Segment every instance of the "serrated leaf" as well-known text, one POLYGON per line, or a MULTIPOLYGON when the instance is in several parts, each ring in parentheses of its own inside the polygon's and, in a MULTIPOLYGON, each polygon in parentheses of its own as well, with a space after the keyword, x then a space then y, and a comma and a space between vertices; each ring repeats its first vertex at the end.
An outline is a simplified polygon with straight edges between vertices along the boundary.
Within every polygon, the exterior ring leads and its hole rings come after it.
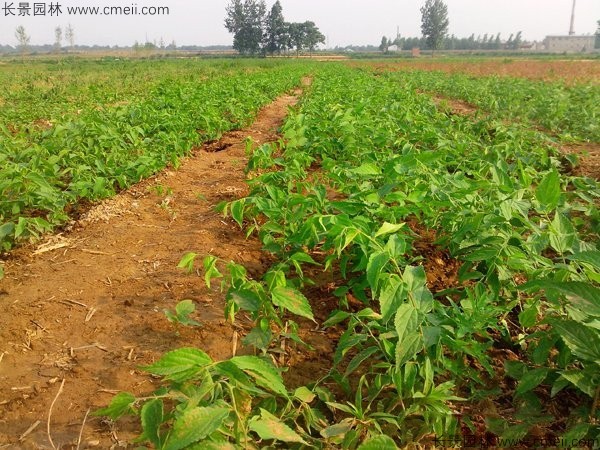
POLYGON ((553 320, 551 323, 572 353, 584 360, 600 364, 600 332, 573 321, 567 320, 553 320))
POLYGON ((207 407, 199 407, 184 411, 182 415, 175 420, 172 430, 163 448, 165 450, 180 450, 207 437, 218 429, 224 420, 229 414, 229 410, 225 408, 207 407))
POLYGON ((569 260, 588 264, 592 266, 597 269, 600 269, 600 251, 587 251, 583 252, 577 253, 576 254, 568 256, 569 260))
POLYGON ((515 393, 517 395, 521 395, 532 390, 538 386, 543 382, 546 377, 548 373, 548 369, 544 368, 538 368, 526 372, 520 380, 515 393))
POLYGON ((314 321, 314 318, 311 307, 306 297, 297 290, 292 288, 284 287, 275 287, 271 293, 271 298, 274 305, 284 308, 295 314, 309 319, 314 321))
POLYGON ((162 399, 154 399, 145 403, 141 409, 140 416, 144 437, 150 441, 156 448, 161 448, 161 443, 160 428, 164 420, 164 407, 162 399))
POLYGON ((549 236, 552 248, 561 254, 572 248, 576 238, 576 231, 572 223, 562 214, 557 211, 553 220, 550 225, 550 230, 551 232, 549 236))
POLYGON ((372 347, 368 347, 364 349, 354 356, 350 362, 344 374, 345 377, 347 377, 353 372, 365 361, 373 355, 381 351, 379 347, 374 346, 372 347))
POLYGON ((326 439, 338 436, 344 435, 351 430, 353 426, 351 421, 343 421, 343 422, 336 424, 330 426, 320 431, 321 436, 326 439))
POLYGON ((408 361, 416 356, 423 348, 423 342, 422 338, 420 334, 415 332, 407 334, 403 340, 398 342, 396 346, 396 351, 395 355, 396 359, 396 366, 398 370, 408 361))
POLYGON ((272 364, 258 357, 252 356, 238 356, 230 359, 229 361, 234 364, 240 369, 255 379, 256 383, 260 386, 285 397, 289 396, 288 394, 280 374, 272 364))
POLYGON ((593 381, 593 374, 586 370, 572 370, 561 372, 561 376, 566 380, 575 386, 583 392, 592 398, 594 398, 596 389, 597 387, 593 381))
POLYGON ((379 298, 380 310, 383 317, 383 321, 387 322, 397 310, 406 298, 406 289, 405 285, 397 274, 392 274, 383 278, 381 282, 381 290, 379 294, 379 298))
POLYGON ((205 353, 199 349, 191 348, 182 348, 167 353, 158 361, 151 365, 142 368, 156 375, 165 376, 166 379, 178 382, 189 380, 206 368, 206 366, 212 363, 212 359, 205 353))
POLYGON ((537 199, 547 212, 548 211, 553 210, 557 206, 560 199, 561 192, 560 183, 560 178, 557 170, 553 170, 546 174, 536 189, 535 194, 537 199))
POLYGON ((383 273, 383 269, 389 260, 389 255, 385 252, 377 252, 370 255, 369 260, 367 266, 367 279, 372 290, 375 293, 379 291, 379 280, 383 273))
POLYGON ((230 209, 232 218, 237 222, 240 227, 243 227, 243 219, 244 211, 245 199, 240 199, 234 201, 230 203, 230 209))
POLYGON ((417 309, 424 314, 428 314, 433 306, 433 296, 427 287, 426 282, 427 280, 425 271, 422 266, 407 266, 403 274, 403 279, 407 287, 407 293, 417 307, 417 309))
POLYGON ((130 393, 126 392, 122 392, 114 396, 109 406, 106 408, 101 409, 94 412, 94 416, 105 416, 109 417, 113 420, 116 420, 121 417, 133 411, 133 404, 135 403, 136 399, 134 395, 130 393))
POLYGON ((419 323, 419 315, 417 310, 412 305, 405 303, 400 306, 397 310, 394 323, 396 331, 397 332, 399 341, 402 341, 409 334, 417 331, 419 323))
POLYGON ((196 309, 195 305, 192 300, 183 300, 177 304, 175 309, 178 316, 182 317, 186 317, 193 313, 196 309))
POLYGON ((238 305, 241 309, 246 311, 255 312, 259 311, 262 302, 259 296, 254 291, 246 289, 242 289, 238 290, 231 289, 227 295, 229 300, 231 300, 238 305))
POLYGON ((381 168, 376 165, 372 163, 365 163, 360 166, 350 170, 350 172, 356 174, 366 176, 371 176, 380 175, 381 173, 381 168))
POLYGON ((301 386, 294 391, 294 397, 299 400, 305 403, 310 403, 316 398, 316 394, 314 394, 311 390, 304 386, 301 386))
MULTIPOLYGON (((588 433, 592 425, 588 423, 579 423, 568 430, 561 438, 561 442, 570 443, 577 443, 580 441, 584 440, 588 433)), ((590 440, 589 443, 593 442, 595 440, 590 440)), ((580 446, 584 448, 584 445, 580 446)))
POLYGON ((177 267, 185 270, 189 273, 193 272, 194 264, 195 260, 198 255, 196 253, 190 252, 184 255, 180 261, 177 267))
POLYGON ((317 265, 319 264, 309 255, 303 252, 298 252, 294 254, 290 257, 290 261, 302 262, 317 265))
POLYGON ((387 222, 384 222, 384 223, 375 234, 375 238, 389 234, 394 233, 405 227, 405 223, 396 224, 392 224, 387 222))
POLYGON ((252 419, 249 423, 249 429, 258 434, 261 439, 268 440, 276 440, 284 442, 306 444, 306 442, 292 429, 278 418, 267 411, 261 408, 261 417, 252 419))
POLYGON ((358 448, 358 450, 399 450, 395 443, 393 439, 387 436, 383 435, 379 435, 371 438, 367 440, 362 444, 358 448))

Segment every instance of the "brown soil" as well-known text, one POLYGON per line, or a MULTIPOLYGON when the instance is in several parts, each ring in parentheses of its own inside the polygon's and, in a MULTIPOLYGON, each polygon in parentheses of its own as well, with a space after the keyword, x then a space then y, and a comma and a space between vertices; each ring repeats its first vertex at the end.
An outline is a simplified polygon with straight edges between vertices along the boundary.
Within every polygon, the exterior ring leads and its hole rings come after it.
POLYGON ((443 71, 449 73, 465 73, 476 76, 486 76, 493 75, 505 77, 515 77, 549 81, 563 81, 569 83, 583 83, 600 84, 600 60, 548 60, 490 59, 457 61, 433 59, 413 59, 402 61, 379 62, 375 64, 371 62, 351 62, 355 65, 367 65, 382 70, 416 70, 443 71))
MULTIPOLYGON (((193 251, 202 257, 209 254, 244 264, 252 275, 260 275, 268 264, 257 240, 247 239, 237 225, 213 211, 216 204, 242 197, 247 192, 244 171, 247 162, 244 139, 249 136, 258 143, 278 140, 276 131, 299 92, 280 97, 261 111, 251 128, 226 134, 221 140, 198 149, 175 170, 167 170, 94 207, 67 230, 50 238, 41 245, 24 247, 14 252, 5 263, 6 276, 0 283, 0 299, 3 313, 0 317, 0 448, 51 448, 46 428, 51 403, 56 398, 49 430, 57 447, 74 448, 87 411, 107 406, 115 392, 123 390, 138 394, 148 393, 156 388, 157 381, 143 373, 138 367, 151 363, 166 351, 185 346, 200 347, 217 360, 231 357, 238 332, 223 319, 223 296, 217 288, 207 289, 200 277, 187 275, 175 266, 186 252, 193 251), (198 308, 194 318, 204 325, 200 328, 176 328, 166 320, 163 309, 172 309, 182 299, 192 299, 198 308), (57 397, 62 380, 65 387, 57 397)), ((134 421, 109 424, 90 416, 85 423, 81 448, 120 446, 137 434, 137 427, 134 421)), ((303 331, 303 337, 319 350, 308 356, 296 351, 286 363, 302 365, 313 375, 316 359, 333 350, 331 338, 316 332, 303 331)))

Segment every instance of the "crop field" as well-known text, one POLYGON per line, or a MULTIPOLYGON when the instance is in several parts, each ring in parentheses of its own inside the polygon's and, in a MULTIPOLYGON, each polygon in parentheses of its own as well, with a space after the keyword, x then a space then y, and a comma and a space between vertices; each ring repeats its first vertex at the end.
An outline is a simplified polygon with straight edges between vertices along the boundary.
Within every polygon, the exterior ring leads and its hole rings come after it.
MULTIPOLYGON (((596 62, 560 62, 577 76, 570 78, 524 77, 520 70, 496 76, 489 67, 506 72, 506 61, 484 61, 477 73, 434 65, 395 71, 394 63, 267 60, 207 60, 22 62, 0 65, 0 79, 8 88, 0 98, 0 297, 0 445, 34 448, 106 448, 138 444, 160 449, 310 448, 379 449, 481 446, 507 448, 600 446, 600 88, 596 62)), ((536 61, 542 74, 555 62, 536 61)))

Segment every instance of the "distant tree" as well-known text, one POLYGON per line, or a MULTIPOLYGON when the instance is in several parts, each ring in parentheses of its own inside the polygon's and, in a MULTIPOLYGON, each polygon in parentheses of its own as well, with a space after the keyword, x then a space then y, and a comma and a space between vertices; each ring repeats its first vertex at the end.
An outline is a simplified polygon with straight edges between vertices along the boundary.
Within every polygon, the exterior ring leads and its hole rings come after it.
POLYGON ((304 33, 304 45, 311 53, 315 50, 318 44, 326 42, 326 38, 320 31, 314 22, 310 21, 306 21, 303 25, 302 29, 304 33))
POLYGON ((75 41, 75 35, 74 30, 71 24, 68 24, 65 30, 65 38, 68 43, 72 51, 74 49, 75 41))
POLYGON ((511 33, 506 43, 505 49, 512 49, 513 47, 513 39, 514 35, 515 34, 511 33))
POLYGON ((448 33, 449 21, 447 7, 445 3, 441 0, 426 0, 425 4, 421 9, 422 19, 421 28, 423 37, 424 37, 428 47, 434 51, 437 49, 441 48, 448 33))
POLYGON ((21 25, 16 28, 15 32, 15 36, 18 42, 18 47, 23 55, 27 50, 29 46, 30 41, 30 37, 26 32, 25 27, 21 25))
POLYGON ((277 0, 267 15, 265 29, 265 49, 266 53, 272 54, 276 53, 280 54, 282 50, 285 50, 288 38, 287 35, 287 29, 280 2, 277 0))
POLYGON ((266 6, 264 0, 232 0, 226 9, 227 15, 225 21, 225 26, 229 32, 234 34, 234 40, 233 47, 242 54, 254 55, 259 53, 263 40, 264 26, 266 11, 266 6))
POLYGON ((520 30, 516 35, 512 43, 512 47, 513 49, 518 50, 520 47, 522 43, 522 33, 520 30))
POLYGON ((303 50, 304 46, 304 35, 305 33, 304 28, 304 24, 300 23, 289 23, 288 25, 289 41, 290 49, 295 48, 297 55, 303 50))
POLYGON ((598 27, 596 32, 595 35, 595 48, 600 48, 600 20, 598 20, 597 23, 598 27))
POLYGON ((499 32, 496 36, 494 43, 494 49, 498 50, 501 49, 501 35, 499 32))
POLYGON ((383 36, 380 43, 379 48, 380 51, 386 53, 388 52, 389 45, 388 38, 385 36, 383 36))
POLYGON ((62 37, 63 35, 62 28, 59 26, 55 28, 55 50, 59 53, 62 47, 62 37))

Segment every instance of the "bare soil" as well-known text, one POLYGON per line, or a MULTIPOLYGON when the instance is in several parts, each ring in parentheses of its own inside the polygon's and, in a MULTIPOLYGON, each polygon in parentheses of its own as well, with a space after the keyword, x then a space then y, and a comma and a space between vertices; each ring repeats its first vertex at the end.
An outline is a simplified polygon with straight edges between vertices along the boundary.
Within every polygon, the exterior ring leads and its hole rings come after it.
MULTIPOLYGON (((154 391, 157 381, 138 369, 172 349, 189 346, 199 347, 216 359, 231 358, 241 333, 223 319, 223 294, 216 288, 208 290, 198 275, 188 275, 175 266, 186 252, 193 251, 202 257, 209 254, 244 264, 252 275, 260 275, 269 264, 257 240, 248 239, 235 223, 219 215, 213 208, 221 201, 231 201, 247 194, 244 171, 246 165, 245 138, 250 137, 258 144, 278 140, 277 132, 290 106, 295 105, 300 90, 279 98, 260 112, 254 124, 247 129, 228 133, 219 140, 194 150, 178 169, 169 169, 92 208, 62 233, 50 237, 42 245, 22 247, 11 254, 5 265, 6 277, 0 281, 0 396, 0 448, 28 449, 51 448, 48 429, 57 448, 75 448, 86 413, 107 405, 115 393, 124 390, 138 395, 154 391), (182 299, 192 299, 198 308, 194 318, 204 325, 199 328, 175 328, 165 317, 163 309, 172 309, 182 299), (55 399, 50 426, 47 416, 55 399)), ((83 426, 81 448, 118 448, 137 435, 138 427, 134 421, 111 424, 89 415, 83 426)), ((285 364, 299 366, 298 372, 314 375, 324 356, 332 353, 334 344, 326 334, 304 330, 302 334, 317 349, 309 354, 291 350, 285 364)))
POLYGON ((577 83, 583 83, 600 84, 600 60, 536 60, 528 59, 524 60, 507 58, 503 59, 478 59, 458 61, 422 58, 400 61, 379 62, 375 64, 371 62, 352 62, 353 65, 365 65, 374 66, 380 70, 396 71, 403 70, 420 70, 441 71, 449 73, 464 73, 476 76, 486 76, 493 75, 505 77, 515 77, 548 81, 561 81, 572 84, 577 83))

